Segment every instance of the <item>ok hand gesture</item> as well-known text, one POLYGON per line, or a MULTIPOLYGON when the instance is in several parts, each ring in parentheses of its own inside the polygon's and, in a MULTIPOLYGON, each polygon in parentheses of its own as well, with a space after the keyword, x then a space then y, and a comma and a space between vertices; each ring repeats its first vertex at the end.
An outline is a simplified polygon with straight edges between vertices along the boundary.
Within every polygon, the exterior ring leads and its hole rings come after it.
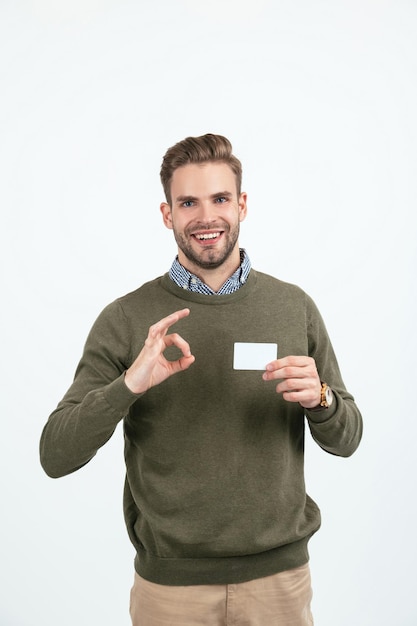
POLYGON ((189 344, 177 333, 167 334, 170 327, 179 320, 189 315, 190 309, 183 309, 164 318, 150 327, 148 335, 143 348, 134 362, 125 374, 125 382, 128 388, 134 393, 139 394, 160 383, 177 372, 188 369, 195 359, 190 350, 189 344), (164 357, 164 352, 167 347, 173 345, 180 349, 183 356, 175 361, 169 361, 164 357))

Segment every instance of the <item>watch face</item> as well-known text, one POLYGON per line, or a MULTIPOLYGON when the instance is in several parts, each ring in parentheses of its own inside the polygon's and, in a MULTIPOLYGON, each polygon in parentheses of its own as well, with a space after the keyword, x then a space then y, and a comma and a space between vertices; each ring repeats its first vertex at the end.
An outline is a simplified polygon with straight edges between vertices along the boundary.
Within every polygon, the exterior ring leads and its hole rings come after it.
POLYGON ((325 395, 327 404, 330 406, 332 404, 333 398, 333 394, 330 388, 328 387, 327 387, 325 395))

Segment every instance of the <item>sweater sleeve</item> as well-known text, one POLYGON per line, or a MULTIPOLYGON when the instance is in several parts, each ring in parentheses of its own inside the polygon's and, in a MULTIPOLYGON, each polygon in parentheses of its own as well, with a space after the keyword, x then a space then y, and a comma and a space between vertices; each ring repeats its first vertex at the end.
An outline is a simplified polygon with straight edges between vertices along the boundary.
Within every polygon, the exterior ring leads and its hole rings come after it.
POLYGON ((313 301, 307 295, 307 323, 309 343, 309 355, 315 359, 318 372, 321 380, 326 382, 332 389, 334 396, 334 403, 327 409, 306 410, 306 415, 313 438, 325 451, 338 456, 347 457, 353 454, 359 445, 362 435, 363 425, 361 413, 356 405, 353 397, 345 388, 335 354, 322 318, 313 301))
POLYGON ((130 358, 130 348, 128 324, 120 304, 116 301, 104 309, 93 326, 87 339, 82 357, 77 368, 73 383, 55 410, 50 416, 43 430, 40 443, 40 458, 42 466, 48 475, 55 478, 72 473, 87 463, 110 438, 118 424, 138 397, 127 388, 124 381, 124 373, 128 366, 130 358))

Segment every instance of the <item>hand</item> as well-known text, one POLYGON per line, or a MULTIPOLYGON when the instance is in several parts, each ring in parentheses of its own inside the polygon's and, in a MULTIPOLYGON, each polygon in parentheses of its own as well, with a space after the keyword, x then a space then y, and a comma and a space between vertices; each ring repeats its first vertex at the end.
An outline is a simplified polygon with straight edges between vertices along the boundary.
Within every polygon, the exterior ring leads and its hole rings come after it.
POLYGON ((134 362, 125 374, 125 383, 132 392, 138 394, 146 391, 179 371, 185 370, 194 362, 195 358, 191 353, 189 345, 178 333, 167 334, 169 327, 181 319, 189 315, 190 309, 183 309, 168 316, 151 326, 143 348, 134 362), (183 355, 177 361, 168 361, 163 354, 166 348, 173 345, 180 349, 183 355))
POLYGON ((282 394, 284 399, 290 402, 297 402, 304 408, 309 409, 314 408, 320 404, 321 396, 321 382, 319 377, 314 359, 306 356, 288 356, 281 359, 275 360, 268 364, 262 378, 267 381, 274 380, 280 380, 276 387, 276 391, 282 394))

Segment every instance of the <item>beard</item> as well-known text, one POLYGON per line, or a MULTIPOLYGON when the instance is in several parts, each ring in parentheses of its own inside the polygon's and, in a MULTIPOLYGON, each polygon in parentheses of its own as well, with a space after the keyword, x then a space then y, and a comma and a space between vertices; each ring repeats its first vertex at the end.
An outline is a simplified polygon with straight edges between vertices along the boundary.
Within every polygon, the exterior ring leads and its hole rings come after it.
POLYGON ((238 240, 240 227, 239 222, 231 228, 228 223, 210 224, 193 224, 192 227, 188 227, 183 234, 173 229, 176 242, 179 248, 188 260, 197 267, 206 270, 215 269, 219 267, 229 258, 233 251, 238 240), (217 229, 223 232, 223 239, 221 248, 211 247, 208 246, 200 252, 196 252, 192 246, 191 241, 191 232, 198 230, 213 230, 217 229))

